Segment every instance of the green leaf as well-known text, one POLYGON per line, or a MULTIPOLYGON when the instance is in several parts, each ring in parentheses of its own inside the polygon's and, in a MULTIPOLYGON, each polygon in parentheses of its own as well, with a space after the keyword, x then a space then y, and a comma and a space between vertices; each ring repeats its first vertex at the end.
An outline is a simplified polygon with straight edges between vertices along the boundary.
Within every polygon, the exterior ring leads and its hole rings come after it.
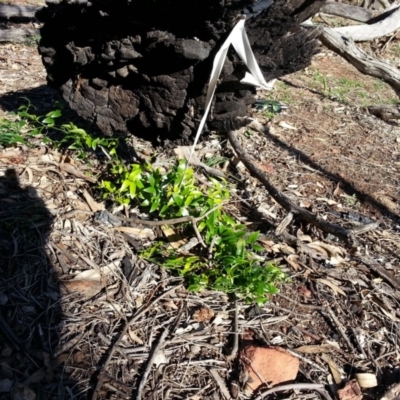
POLYGON ((53 111, 52 111, 46 114, 46 117, 48 117, 52 119, 60 117, 62 114, 60 110, 55 110, 53 111))
POLYGON ((124 180, 122 183, 121 188, 120 186, 119 192, 121 193, 125 191, 126 191, 126 189, 130 187, 131 182, 128 180, 124 180))
POLYGON ((265 250, 262 246, 257 244, 253 244, 252 249, 253 247, 253 250, 257 252, 261 252, 265 251, 265 250))
POLYGON ((91 144, 91 148, 94 150, 96 150, 98 145, 99 139, 94 139, 91 144))
POLYGON ((173 199, 178 206, 182 206, 184 202, 184 200, 182 196, 175 194, 171 197, 173 197, 173 199))
POLYGON ((183 207, 181 207, 178 213, 178 215, 183 216, 188 216, 189 214, 189 210, 188 212, 187 208, 183 207))
POLYGON ((155 194, 156 193, 156 189, 153 187, 146 187, 148 188, 144 188, 143 191, 147 193, 155 194))
POLYGON ((157 199, 154 203, 153 202, 151 206, 150 213, 151 213, 157 210, 159 206, 159 199, 157 199))
POLYGON ((246 241, 248 243, 246 244, 251 244, 256 242, 259 236, 259 232, 252 232, 248 237, 246 241))
POLYGON ((39 129, 34 129, 28 133, 32 136, 34 136, 39 135, 41 132, 39 129))
POLYGON ((135 197, 136 191, 136 187, 137 187, 135 182, 130 181, 129 185, 129 189, 130 195, 132 198, 135 197))
POLYGON ((194 200, 194 196, 193 195, 189 195, 186 199, 184 203, 184 204, 187 208, 193 201, 194 200))
POLYGON ((54 119, 50 117, 46 117, 46 118, 42 120, 42 124, 43 123, 50 126, 54 126, 54 122, 55 123, 54 119))

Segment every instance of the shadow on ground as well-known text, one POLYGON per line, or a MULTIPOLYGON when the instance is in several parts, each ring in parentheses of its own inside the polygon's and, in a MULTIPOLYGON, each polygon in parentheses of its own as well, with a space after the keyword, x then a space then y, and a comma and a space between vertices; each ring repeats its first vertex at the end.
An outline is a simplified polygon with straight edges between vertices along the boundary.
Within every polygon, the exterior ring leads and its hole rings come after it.
POLYGON ((63 320, 60 303, 60 294, 55 272, 45 250, 53 218, 33 187, 21 187, 15 169, 7 169, 0 177, 0 399, 22 400, 47 399, 71 399, 76 385, 63 370, 63 363, 66 357, 58 348, 59 334, 63 320))
POLYGON ((330 180, 334 182, 341 182, 341 188, 350 196, 354 194, 362 201, 370 205, 381 213, 386 217, 397 223, 400 221, 400 216, 394 213, 386 206, 382 203, 378 201, 370 195, 368 193, 362 192, 350 182, 326 169, 314 161, 300 150, 287 144, 268 131, 264 132, 264 133, 269 140, 275 145, 280 148, 287 151, 305 164, 321 173, 330 180))

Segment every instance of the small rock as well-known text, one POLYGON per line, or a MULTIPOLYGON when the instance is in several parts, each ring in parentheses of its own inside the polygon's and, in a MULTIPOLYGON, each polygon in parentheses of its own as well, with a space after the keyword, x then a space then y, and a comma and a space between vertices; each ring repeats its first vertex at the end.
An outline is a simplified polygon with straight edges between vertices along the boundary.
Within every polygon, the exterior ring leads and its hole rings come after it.
POLYGON ((348 382, 347 382, 344 388, 337 391, 337 395, 340 400, 362 400, 362 394, 361 389, 356 379, 354 379, 348 382))
POLYGON ((273 386, 283 382, 291 381, 295 379, 297 375, 299 367, 299 360, 291 355, 283 349, 279 347, 269 348, 252 345, 247 345, 241 352, 241 357, 248 376, 247 389, 250 392, 255 391, 261 384, 266 383, 273 386))

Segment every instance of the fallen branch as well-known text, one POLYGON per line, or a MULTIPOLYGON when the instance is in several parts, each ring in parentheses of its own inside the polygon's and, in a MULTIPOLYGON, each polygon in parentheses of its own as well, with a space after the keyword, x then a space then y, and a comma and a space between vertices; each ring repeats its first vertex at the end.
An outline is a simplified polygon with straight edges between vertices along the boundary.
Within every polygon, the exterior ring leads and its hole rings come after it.
POLYGON ((354 347, 346 333, 345 329, 331 308, 327 305, 326 305, 325 309, 331 321, 336 327, 342 337, 345 341, 349 349, 355 352, 355 351, 354 347))
POLYGON ((0 42, 20 42, 25 40, 29 37, 32 36, 39 35, 39 29, 23 28, 17 28, 15 29, 10 29, 0 30, 0 42))
MULTIPOLYGON (((330 28, 324 28, 321 32, 318 38, 326 47, 338 54, 344 58, 361 72, 381 79, 391 86, 400 98, 400 71, 396 68, 385 62, 375 59, 367 53, 356 46, 353 40, 346 37, 342 34, 330 28)), ((398 15, 400 27, 400 11, 398 15)))
POLYGON ((43 7, 38 6, 20 5, 8 5, 0 4, 0 18, 4 18, 8 19, 13 18, 34 19, 37 11, 43 7))
POLYGON ((386 17, 378 22, 368 25, 361 25, 349 26, 334 28, 334 31, 340 35, 351 38, 355 41, 367 41, 375 39, 389 34, 399 29, 400 29, 400 7, 389 11, 385 13, 386 17))
POLYGON ((370 106, 366 108, 369 112, 369 113, 385 121, 387 121, 393 119, 400 119, 400 105, 381 105, 377 106, 370 106))
POLYGON ((363 8, 343 3, 338 3, 328 2, 321 7, 320 12, 345 18, 353 20, 359 22, 367 23, 369 21, 374 18, 374 13, 370 10, 363 8))
POLYGON ((224 382, 219 374, 217 369, 210 369, 209 371, 212 376, 216 382, 219 388, 221 393, 223 396, 225 400, 230 400, 231 398, 230 394, 224 382))
POLYGON ((274 198, 274 200, 290 213, 291 213, 304 221, 313 225, 327 233, 329 233, 343 240, 347 243, 352 243, 354 239, 351 231, 350 231, 343 227, 326 221, 309 211, 295 204, 277 188, 271 183, 269 181, 266 175, 251 161, 250 157, 243 149, 237 139, 234 132, 230 131, 227 135, 231 144, 243 163, 252 175, 256 177, 265 187, 270 195, 274 198))
POLYGON ((161 348, 162 344, 163 345, 166 338, 169 333, 169 329, 165 329, 162 333, 156 345, 153 350, 151 357, 149 359, 144 372, 142 375, 139 386, 138 386, 136 398, 137 400, 141 400, 142 396, 142 392, 145 386, 147 379, 148 376, 154 363, 156 357, 161 348))
MULTIPOLYGON (((398 291, 400 291, 400 280, 388 271, 377 262, 371 258, 367 256, 359 256, 354 259, 358 258, 361 262, 374 271, 382 278, 395 288, 398 291)), ((400 295, 396 297, 400 298, 400 295)))
POLYGON ((239 344, 239 333, 238 318, 239 318, 238 314, 238 310, 239 306, 235 294, 234 306, 235 308, 233 330, 233 343, 231 351, 227 358, 229 362, 234 360, 236 357, 238 352, 239 344))

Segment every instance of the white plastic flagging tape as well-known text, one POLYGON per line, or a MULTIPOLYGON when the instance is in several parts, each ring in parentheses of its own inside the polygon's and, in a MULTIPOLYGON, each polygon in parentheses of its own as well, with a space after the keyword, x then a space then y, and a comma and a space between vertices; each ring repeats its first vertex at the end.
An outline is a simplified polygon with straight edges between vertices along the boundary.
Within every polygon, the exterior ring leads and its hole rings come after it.
POLYGON ((245 30, 245 16, 238 21, 214 58, 213 66, 207 92, 205 109, 204 114, 200 122, 190 154, 188 162, 189 163, 193 154, 195 147, 202 132, 211 107, 212 100, 214 96, 219 77, 223 67, 230 45, 232 45, 239 56, 245 64, 250 72, 246 72, 245 77, 240 81, 243 83, 259 87, 268 90, 272 90, 275 80, 266 82, 251 48, 248 37, 245 30))

